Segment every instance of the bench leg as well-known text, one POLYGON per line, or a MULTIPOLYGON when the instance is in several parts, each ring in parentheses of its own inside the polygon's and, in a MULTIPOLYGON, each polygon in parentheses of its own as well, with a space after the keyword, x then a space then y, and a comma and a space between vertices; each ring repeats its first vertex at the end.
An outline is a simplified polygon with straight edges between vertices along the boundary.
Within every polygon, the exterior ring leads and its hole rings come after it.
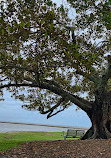
POLYGON ((66 140, 66 136, 64 136, 64 140, 66 140))

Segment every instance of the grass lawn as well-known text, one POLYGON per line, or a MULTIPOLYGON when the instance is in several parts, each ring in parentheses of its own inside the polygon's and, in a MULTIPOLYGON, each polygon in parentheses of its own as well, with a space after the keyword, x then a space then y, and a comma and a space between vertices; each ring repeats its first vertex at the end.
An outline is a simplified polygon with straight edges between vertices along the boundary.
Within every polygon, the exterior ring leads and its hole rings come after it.
POLYGON ((13 132, 9 133, 0 133, 0 152, 5 152, 7 150, 13 148, 11 147, 15 147, 19 146, 19 144, 27 142, 37 141, 40 140, 38 141, 49 140, 63 140, 63 137, 61 136, 62 134, 62 132, 13 132))

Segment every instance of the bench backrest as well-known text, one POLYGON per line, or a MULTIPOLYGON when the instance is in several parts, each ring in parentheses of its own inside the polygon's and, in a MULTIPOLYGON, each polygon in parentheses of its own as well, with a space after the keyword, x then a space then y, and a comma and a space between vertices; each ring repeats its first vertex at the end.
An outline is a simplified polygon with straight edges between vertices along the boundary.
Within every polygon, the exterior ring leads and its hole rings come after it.
POLYGON ((81 131, 78 130, 77 132, 77 136, 81 136, 80 137, 84 135, 85 131, 83 130, 84 131, 79 130, 81 131))
POLYGON ((67 130, 67 134, 65 135, 70 136, 76 136, 76 130, 70 129, 69 129, 67 130))
POLYGON ((66 136, 79 136, 80 137, 84 135, 85 131, 84 130, 80 130, 68 129, 67 132, 66 136))

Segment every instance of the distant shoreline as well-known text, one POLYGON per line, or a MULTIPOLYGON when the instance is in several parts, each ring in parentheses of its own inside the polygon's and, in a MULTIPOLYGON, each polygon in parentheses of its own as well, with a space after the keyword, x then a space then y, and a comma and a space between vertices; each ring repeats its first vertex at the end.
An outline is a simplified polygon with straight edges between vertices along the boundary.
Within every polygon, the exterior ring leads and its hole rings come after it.
POLYGON ((14 124, 18 125, 16 124, 21 125, 25 125, 38 126, 51 127, 64 128, 72 128, 76 129, 80 130, 78 129, 88 130, 88 128, 82 127, 78 127, 68 126, 54 125, 38 124, 32 123, 24 123, 20 122, 22 123, 18 122, 12 122, 8 121, 10 122, 6 121, 8 122, 4 121, 0 121, 0 123, 6 124, 4 123, 9 124, 14 124))

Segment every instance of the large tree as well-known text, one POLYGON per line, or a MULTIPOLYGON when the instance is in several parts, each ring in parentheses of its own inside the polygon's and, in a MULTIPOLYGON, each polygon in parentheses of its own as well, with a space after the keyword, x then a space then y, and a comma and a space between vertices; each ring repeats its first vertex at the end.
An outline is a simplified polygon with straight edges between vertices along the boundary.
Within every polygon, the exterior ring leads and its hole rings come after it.
POLYGON ((92 127, 87 132, 83 139, 92 138, 105 138, 103 139, 111 138, 111 60, 110 52, 111 48, 111 1, 67 0, 74 10, 75 8, 76 14, 73 20, 68 17, 68 11, 62 4, 59 8, 49 0, 6 0, 1 2, 0 17, 0 88, 1 100, 2 98, 4 88, 13 93, 12 95, 17 99, 21 99, 24 103, 23 107, 32 110, 38 110, 42 114, 47 114, 47 118, 57 114, 73 104, 77 105, 80 108, 87 113, 92 123, 92 127))

